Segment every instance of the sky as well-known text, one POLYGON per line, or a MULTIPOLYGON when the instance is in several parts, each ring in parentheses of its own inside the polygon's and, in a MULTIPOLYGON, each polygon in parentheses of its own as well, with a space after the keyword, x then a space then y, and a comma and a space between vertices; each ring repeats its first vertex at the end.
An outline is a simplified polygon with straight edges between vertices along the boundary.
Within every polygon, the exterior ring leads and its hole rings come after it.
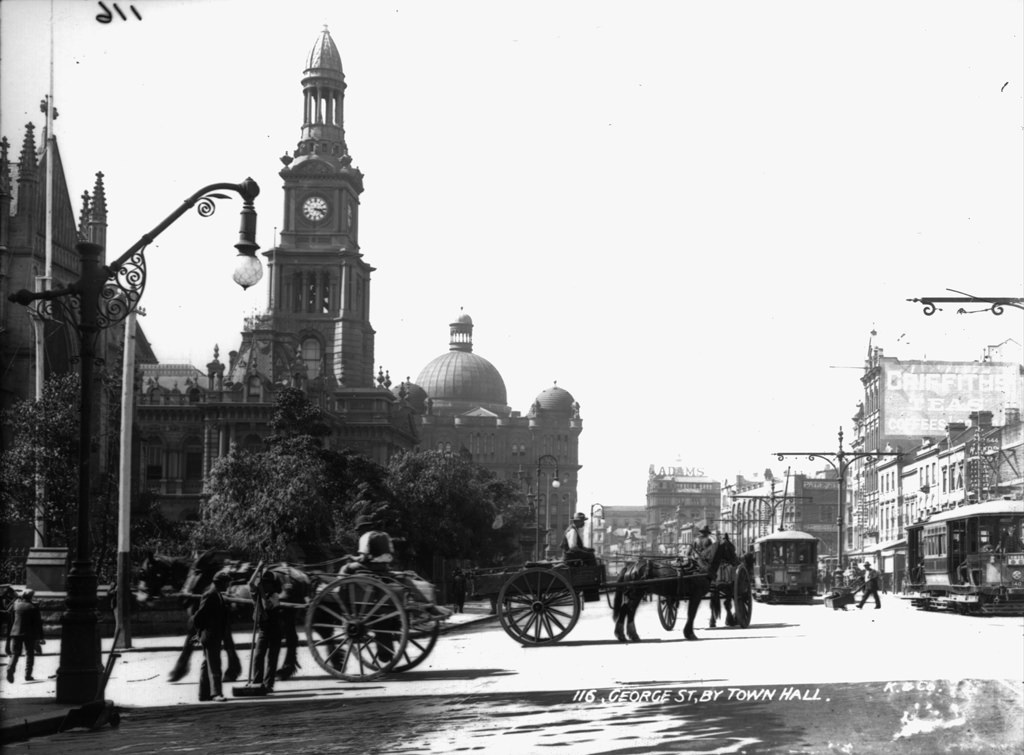
MULTIPOLYGON (((868 342, 901 359, 979 360, 986 346, 1022 336, 1022 313, 956 315, 953 307, 926 317, 915 296, 1024 296, 1024 3, 1016 1, 776 2, 537 2, 134 0, 103 24, 101 3, 82 0, 4 0, 0 6, 0 130, 18 155, 26 122, 46 123, 38 104, 49 88, 51 13, 57 138, 75 210, 102 170, 108 205, 108 259, 121 254, 203 185, 252 177, 260 184, 258 243, 268 250, 282 221, 281 156, 296 149, 302 120, 302 69, 325 23, 340 50, 346 77, 345 126, 350 153, 365 177, 360 213, 360 248, 374 272, 371 307, 377 362, 397 384, 448 350, 449 323, 463 310, 475 321, 474 350, 501 371, 512 409, 526 413, 537 394, 558 382, 581 406, 579 510, 595 503, 642 506, 649 465, 698 467, 723 482, 765 471, 814 472, 812 461, 777 461, 774 451, 835 451, 841 427, 849 444, 868 342)), ((244 292, 231 281, 240 202, 233 197, 210 219, 184 215, 150 246, 142 325, 161 362, 206 365, 218 344, 223 358, 239 344, 243 318, 267 307, 265 282, 244 292)))

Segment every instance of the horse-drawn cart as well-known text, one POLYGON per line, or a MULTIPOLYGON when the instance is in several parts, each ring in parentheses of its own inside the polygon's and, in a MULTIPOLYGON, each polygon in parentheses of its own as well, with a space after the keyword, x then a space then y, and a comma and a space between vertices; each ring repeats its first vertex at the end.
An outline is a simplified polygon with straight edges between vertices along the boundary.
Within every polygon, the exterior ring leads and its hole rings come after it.
POLYGON ((435 647, 446 610, 437 607, 434 601, 434 586, 410 572, 367 572, 335 577, 316 592, 306 607, 305 632, 310 653, 319 665, 332 676, 349 681, 367 681, 390 672, 406 671, 422 663, 435 647))
POLYGON ((504 630, 510 637, 526 645, 538 645, 556 642, 565 637, 577 624, 583 601, 599 600, 606 576, 604 564, 590 565, 559 561, 536 561, 517 567, 475 570, 468 573, 469 591, 473 595, 490 598, 504 630))
MULTIPOLYGON (((451 612, 436 605, 434 585, 410 571, 375 571, 365 567, 345 566, 339 571, 315 570, 338 562, 328 562, 310 567, 280 563, 265 567, 277 582, 281 597, 280 606, 286 611, 285 630, 285 659, 280 671, 285 679, 297 668, 298 614, 303 612, 307 646, 318 665, 334 677, 353 682, 372 680, 386 673, 409 670, 423 662, 436 645, 442 622, 451 612)), ((212 550, 201 555, 192 563, 179 595, 194 606, 219 571, 228 571, 232 580, 225 597, 245 614, 245 607, 253 604, 249 583, 256 568, 249 562, 230 560, 222 551, 212 550)), ((182 652, 169 677, 174 681, 186 674, 193 644, 187 636, 182 652)), ((229 668, 238 668, 239 664, 232 645, 228 648, 229 668)))
MULTIPOLYGON (((710 596, 713 602, 717 600, 725 602, 731 601, 734 606, 735 627, 745 628, 749 626, 752 614, 753 599, 751 575, 745 564, 741 563, 737 566, 722 565, 710 586, 710 596)), ((675 628, 678 612, 679 599, 663 595, 658 595, 658 615, 663 628, 670 631, 675 628)), ((717 616, 713 613, 710 627, 715 627, 717 616)))
POLYGON ((630 639, 637 639, 632 621, 636 606, 645 591, 657 594, 659 619, 666 630, 674 630, 681 598, 691 601, 685 635, 691 639, 693 618, 699 601, 709 593, 712 601, 723 600, 736 605, 735 619, 726 623, 744 628, 749 626, 753 601, 750 574, 745 564, 715 566, 716 579, 709 580, 706 572, 688 572, 678 558, 645 557, 627 565, 617 582, 607 583, 604 564, 587 565, 576 562, 549 561, 529 562, 520 567, 477 570, 467 573, 470 594, 489 598, 505 632, 513 639, 525 645, 540 645, 558 642, 576 626, 584 602, 600 600, 601 593, 605 593, 616 617, 616 636, 624 640, 622 618, 626 618, 630 639))

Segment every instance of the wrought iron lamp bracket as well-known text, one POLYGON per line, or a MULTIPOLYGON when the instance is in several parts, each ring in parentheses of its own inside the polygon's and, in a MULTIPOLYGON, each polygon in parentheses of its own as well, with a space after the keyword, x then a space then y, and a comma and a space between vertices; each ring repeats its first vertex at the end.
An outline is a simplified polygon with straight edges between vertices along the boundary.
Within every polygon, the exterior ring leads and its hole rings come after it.
POLYGON ((965 297, 924 297, 907 299, 907 301, 924 304, 923 313, 927 316, 931 316, 937 311, 942 311, 941 307, 935 306, 939 303, 974 304, 985 304, 990 306, 976 310, 966 310, 963 306, 957 309, 956 314, 971 314, 979 312, 988 311, 997 316, 1002 315, 1006 306, 1024 310, 1024 298, 998 297, 981 297, 967 296, 965 297))

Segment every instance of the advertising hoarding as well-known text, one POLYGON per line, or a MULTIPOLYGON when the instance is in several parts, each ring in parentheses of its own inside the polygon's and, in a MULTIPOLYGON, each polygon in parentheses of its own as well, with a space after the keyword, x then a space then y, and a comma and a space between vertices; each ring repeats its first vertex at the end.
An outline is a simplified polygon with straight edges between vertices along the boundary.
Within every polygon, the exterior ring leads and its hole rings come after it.
POLYGON ((1021 407, 1022 382, 1019 366, 1011 363, 953 362, 922 361, 902 362, 883 362, 884 398, 884 436, 915 438, 943 435, 949 422, 967 421, 972 411, 992 411, 994 424, 1002 424, 1002 412, 1006 407, 1021 407))

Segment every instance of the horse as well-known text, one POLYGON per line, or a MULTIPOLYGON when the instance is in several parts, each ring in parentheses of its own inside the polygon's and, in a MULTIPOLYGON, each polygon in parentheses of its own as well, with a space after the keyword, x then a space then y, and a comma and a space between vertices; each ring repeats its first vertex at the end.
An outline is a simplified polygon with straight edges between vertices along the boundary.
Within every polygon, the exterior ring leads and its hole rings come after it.
MULTIPOLYGON (((189 618, 188 627, 182 648, 168 676, 169 681, 174 682, 184 677, 189 671, 192 652, 198 648, 198 634, 192 625, 191 617, 198 607, 201 595, 212 582, 212 578, 225 562, 228 554, 222 551, 208 550, 190 563, 187 575, 181 587, 181 599, 189 618)), ((225 637, 224 648, 228 657, 228 662, 223 674, 223 680, 229 682, 237 680, 241 673, 241 665, 230 631, 225 637)))
MULTIPOLYGON (((715 582, 729 584, 734 584, 736 571, 741 562, 731 541, 727 539, 719 543, 719 548, 722 552, 715 582)), ((716 628, 718 620, 721 616, 723 599, 718 590, 712 590, 710 596, 711 617, 708 628, 716 628)), ((724 595, 724 604, 726 612, 725 627, 737 627, 739 623, 733 612, 733 596, 731 592, 724 595)))
MULTIPOLYGON (((225 570, 232 574, 232 583, 226 593, 227 600, 238 613, 246 612, 246 619, 251 617, 252 596, 248 584, 255 570, 250 562, 229 559, 224 551, 210 550, 199 556, 193 564, 182 590, 197 599, 212 582, 213 577, 218 571, 225 570)), ((282 563, 269 566, 267 570, 275 574, 285 589, 281 596, 282 602, 288 604, 304 604, 314 596, 318 579, 294 567, 282 563)), ((277 679, 289 679, 300 666, 297 655, 298 639, 294 607, 286 607, 284 625, 285 658, 277 672, 277 679)), ((191 654, 194 649, 193 636, 190 632, 169 677, 173 681, 180 679, 188 672, 191 654)), ((224 681, 232 681, 238 678, 241 668, 233 642, 225 641, 225 647, 230 661, 224 675, 224 681)))
POLYGON ((691 574, 687 574, 687 564, 678 559, 674 564, 642 557, 635 562, 624 567, 618 576, 613 604, 613 618, 615 622, 615 636, 620 641, 640 641, 635 628, 635 615, 641 601, 649 594, 659 595, 671 600, 687 600, 687 619, 683 632, 687 640, 698 640, 693 628, 700 602, 711 586, 710 574, 716 574, 720 565, 731 557, 735 561, 735 551, 723 543, 712 545, 711 562, 706 572, 697 567, 691 574))
POLYGON ((146 551, 143 560, 135 573, 136 579, 135 600, 141 604, 146 604, 153 599, 164 594, 174 594, 180 592, 189 574, 193 559, 159 554, 155 554, 151 551, 146 551))

